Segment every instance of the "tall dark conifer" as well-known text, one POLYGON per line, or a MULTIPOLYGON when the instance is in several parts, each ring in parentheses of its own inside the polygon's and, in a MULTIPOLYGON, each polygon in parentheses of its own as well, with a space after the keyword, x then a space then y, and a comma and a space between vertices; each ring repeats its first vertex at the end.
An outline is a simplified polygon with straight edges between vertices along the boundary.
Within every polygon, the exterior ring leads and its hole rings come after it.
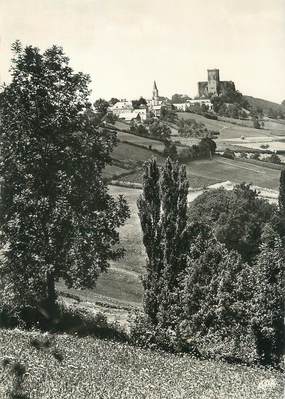
POLYGON ((147 256, 147 272, 144 281, 145 294, 144 295, 144 305, 146 313, 154 324, 159 323, 163 325, 170 320, 167 314, 170 303, 173 299, 174 289, 177 285, 179 273, 186 267, 186 255, 188 247, 187 236, 187 202, 188 184, 185 167, 173 162, 168 158, 164 167, 160 170, 155 160, 149 161, 145 166, 145 171, 143 185, 143 192, 138 201, 139 214, 143 233, 143 241, 146 248, 147 256))

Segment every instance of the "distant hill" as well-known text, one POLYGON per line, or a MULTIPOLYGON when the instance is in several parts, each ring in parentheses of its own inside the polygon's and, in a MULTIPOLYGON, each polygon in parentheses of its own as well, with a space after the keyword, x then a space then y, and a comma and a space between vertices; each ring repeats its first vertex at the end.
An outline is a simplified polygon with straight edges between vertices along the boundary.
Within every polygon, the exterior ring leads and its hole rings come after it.
POLYGON ((262 108, 265 112, 269 111, 271 109, 275 111, 285 113, 285 106, 277 103, 262 99, 244 95, 244 98, 248 101, 250 105, 256 108, 258 107, 262 108))

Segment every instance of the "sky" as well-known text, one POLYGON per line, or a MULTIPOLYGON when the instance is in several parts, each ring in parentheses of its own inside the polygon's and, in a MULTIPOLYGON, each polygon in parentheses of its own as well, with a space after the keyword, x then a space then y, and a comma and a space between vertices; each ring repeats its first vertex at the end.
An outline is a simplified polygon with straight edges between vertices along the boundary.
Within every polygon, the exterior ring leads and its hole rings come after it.
POLYGON ((54 44, 61 45, 70 59, 71 66, 76 70, 90 74, 91 78, 92 99, 102 97, 108 99, 112 97, 125 98, 151 97, 154 78, 157 82, 160 96, 170 96, 175 93, 184 93, 194 97, 197 93, 197 81, 207 80, 207 69, 220 68, 220 80, 233 80, 238 90, 245 94, 277 102, 285 100, 285 0, 97 0, 0 0, 0 82, 9 82, 10 49, 12 42, 18 39, 25 45, 34 45, 43 50, 54 44))

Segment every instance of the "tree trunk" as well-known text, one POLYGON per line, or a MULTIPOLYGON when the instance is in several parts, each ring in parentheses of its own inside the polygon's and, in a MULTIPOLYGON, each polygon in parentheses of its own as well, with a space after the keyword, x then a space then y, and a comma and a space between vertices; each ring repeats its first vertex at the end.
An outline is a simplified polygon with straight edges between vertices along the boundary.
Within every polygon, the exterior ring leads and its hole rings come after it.
POLYGON ((51 272, 47 272, 47 305, 48 309, 47 310, 51 313, 51 317, 55 308, 57 295, 56 294, 55 287, 55 283, 54 274, 51 272))

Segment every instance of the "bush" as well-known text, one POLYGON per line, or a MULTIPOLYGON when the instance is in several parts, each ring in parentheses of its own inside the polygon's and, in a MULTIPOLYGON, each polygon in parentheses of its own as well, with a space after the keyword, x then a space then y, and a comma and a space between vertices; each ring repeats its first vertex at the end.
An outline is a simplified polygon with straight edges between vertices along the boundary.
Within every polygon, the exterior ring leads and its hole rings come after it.
POLYGON ((276 164, 280 164, 282 163, 280 157, 276 154, 275 153, 263 159, 266 162, 268 162, 276 164))
POLYGON ((235 159, 235 153, 234 151, 227 148, 226 148, 222 156, 229 159, 235 159))
MULTIPOLYGON (((39 328, 43 331, 47 331, 55 333, 67 333, 82 336, 92 335, 101 338, 113 339, 123 341, 127 341, 127 335, 117 323, 108 323, 105 315, 99 312, 94 314, 82 308, 60 304, 57 304, 57 308, 51 320, 40 308, 24 307, 13 308, 7 305, 2 305, 0 316, 1 328, 12 328, 19 327, 29 329, 39 328)), ((40 342, 32 340, 30 344, 38 349, 42 349, 48 345, 48 342, 40 342)))
POLYGON ((61 305, 60 307, 59 318, 57 324, 53 327, 53 332, 64 332, 74 334, 81 336, 87 336, 89 335, 107 339, 114 339, 120 341, 126 341, 127 337, 126 335, 120 327, 120 326, 115 323, 108 323, 107 319, 105 315, 99 312, 94 315, 94 314, 84 309, 71 306, 61 305))
POLYGON ((186 342, 181 339, 174 330, 170 329, 170 328, 166 330, 155 325, 145 316, 141 315, 137 315, 132 324, 130 334, 130 343, 136 346, 148 349, 155 350, 163 350, 175 353, 182 352, 186 352, 198 355, 198 351, 186 342))

